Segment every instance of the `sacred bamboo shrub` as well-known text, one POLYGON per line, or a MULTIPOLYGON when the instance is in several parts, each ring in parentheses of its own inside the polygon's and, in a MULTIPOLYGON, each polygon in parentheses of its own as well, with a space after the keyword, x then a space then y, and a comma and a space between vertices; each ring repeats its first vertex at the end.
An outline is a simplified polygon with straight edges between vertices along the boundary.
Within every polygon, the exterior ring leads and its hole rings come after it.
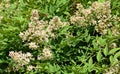
POLYGON ((108 29, 113 26, 114 26, 114 25, 113 21, 114 22, 118 23, 120 20, 120 18, 116 16, 113 16, 111 15, 110 2, 108 1, 103 3, 97 2, 93 2, 91 7, 90 5, 90 7, 85 9, 81 4, 82 3, 77 4, 77 7, 75 8, 79 9, 75 12, 75 15, 71 16, 70 20, 71 24, 74 24, 82 26, 87 26, 89 25, 94 26, 96 31, 103 35, 107 34, 108 33, 108 29), (118 19, 118 21, 115 20, 118 19))
MULTIPOLYGON (((93 2, 92 5, 87 8, 84 8, 81 3, 78 3, 76 9, 77 7, 77 10, 74 15, 68 16, 70 17, 67 22, 62 22, 60 18, 58 16, 54 16, 53 18, 48 21, 49 20, 41 20, 39 15, 38 10, 34 9, 31 14, 30 21, 28 24, 28 28, 24 31, 23 32, 19 32, 19 36, 23 42, 21 42, 21 46, 20 46, 18 50, 22 50, 17 52, 16 53, 16 48, 13 48, 13 50, 8 52, 10 53, 9 54, 11 62, 8 68, 12 71, 8 71, 10 72, 14 71, 17 72, 29 74, 44 73, 56 74, 67 73, 83 74, 96 73, 104 73, 108 74, 111 73, 118 72, 118 68, 119 69, 117 65, 113 66, 111 66, 112 62, 116 61, 119 62, 119 40, 118 40, 120 32, 119 31, 120 25, 119 27, 120 18, 117 16, 111 15, 110 3, 109 1, 101 3, 99 2, 93 2), (28 48, 25 46, 24 45, 28 45, 28 48), (24 42, 23 48, 22 45, 24 42), (99 33, 99 35, 95 35, 99 33), (94 34, 90 34, 93 33, 94 31, 94 34), (110 68, 107 67, 110 66, 110 68), (113 50, 116 49, 115 51, 113 50)), ((22 1, 21 4, 22 6, 22 1)))

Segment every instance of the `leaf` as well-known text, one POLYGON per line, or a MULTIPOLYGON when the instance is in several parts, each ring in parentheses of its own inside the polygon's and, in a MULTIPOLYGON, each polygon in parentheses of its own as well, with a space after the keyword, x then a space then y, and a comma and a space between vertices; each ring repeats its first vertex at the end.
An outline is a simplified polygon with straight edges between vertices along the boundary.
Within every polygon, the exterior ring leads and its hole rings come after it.
POLYGON ((42 3, 42 0, 37 0, 41 3, 42 3))
POLYGON ((52 2, 53 6, 56 2, 56 0, 53 0, 52 2))
POLYGON ((97 39, 99 40, 98 41, 101 46, 107 45, 106 44, 106 39, 104 39, 101 37, 97 39))
POLYGON ((62 13, 66 14, 64 15, 70 16, 70 13, 66 11, 62 13))
POLYGON ((13 3, 10 7, 10 9, 15 9, 16 7, 15 3, 14 5, 13 3))
POLYGON ((50 0, 47 0, 48 3, 50 3, 50 0))
POLYGON ((67 41, 63 40, 62 40, 59 45, 62 49, 63 48, 67 45, 67 41))
POLYGON ((50 5, 49 8, 49 13, 52 14, 53 14, 55 10, 54 6, 50 5))
POLYGON ((86 42, 89 42, 91 38, 89 34, 87 38, 86 37, 86 42))
POLYGON ((114 55, 114 59, 117 59, 120 55, 120 51, 118 52, 114 55))
POLYGON ((23 0, 19 0, 20 4, 21 7, 25 6, 24 3, 24 1, 23 0))
POLYGON ((0 63, 3 63, 4 61, 0 59, 0 63))
POLYGON ((51 73, 55 71, 54 66, 50 65, 49 66, 49 72, 51 72, 51 73))
POLYGON ((50 6, 46 5, 44 11, 46 13, 48 13, 48 7, 50 6))
POLYGON ((62 34, 66 34, 68 29, 71 27, 68 26, 66 26, 61 29, 59 34, 62 35, 62 34))
POLYGON ((105 2, 105 0, 98 0, 98 2, 105 2))
POLYGON ((109 53, 109 54, 113 54, 117 51, 120 50, 120 48, 114 48, 110 50, 109 53))
POLYGON ((104 50, 103 48, 103 52, 106 57, 108 54, 108 47, 106 46, 104 50))
POLYGON ((100 50, 97 54, 97 61, 100 62, 102 58, 102 55, 100 50))
POLYGON ((95 39, 94 41, 93 39, 92 44, 95 51, 98 47, 95 39))
POLYGON ((118 62, 119 61, 114 59, 114 63, 113 61, 112 66, 116 65, 118 62))
POLYGON ((113 63, 114 61, 114 57, 112 56, 109 57, 110 63, 113 63))
POLYGON ((94 63, 93 62, 92 56, 89 60, 89 64, 90 66, 94 63))
POLYGON ((0 33, 0 39, 3 39, 3 34, 0 33))

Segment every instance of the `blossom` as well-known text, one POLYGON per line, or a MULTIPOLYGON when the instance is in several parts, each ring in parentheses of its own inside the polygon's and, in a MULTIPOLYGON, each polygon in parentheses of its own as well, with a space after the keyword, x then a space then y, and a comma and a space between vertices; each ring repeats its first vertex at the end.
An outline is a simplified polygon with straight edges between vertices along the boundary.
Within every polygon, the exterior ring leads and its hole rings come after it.
POLYGON ((28 71, 30 71, 34 69, 35 67, 31 65, 28 65, 27 68, 28 71))
POLYGON ((29 48, 32 49, 37 49, 38 47, 35 42, 30 42, 29 44, 29 48))
POLYGON ((30 19, 32 21, 37 21, 39 19, 39 15, 37 10, 34 9, 32 12, 32 15, 30 19))
POLYGON ((76 7, 78 10, 82 10, 83 9, 83 5, 80 3, 78 3, 76 7))
POLYGON ((37 58, 37 60, 41 60, 45 58, 41 55, 38 55, 37 58))
MULTIPOLYGON (((117 65, 112 66, 107 70, 106 71, 104 74, 119 74, 119 64, 115 64, 117 65)), ((118 61, 117 59, 116 61, 118 61)))
POLYGON ((40 60, 48 60, 52 58, 52 54, 50 50, 50 48, 47 48, 45 47, 40 55, 37 56, 37 59, 40 60))
POLYGON ((43 50, 43 54, 42 52, 43 56, 47 59, 50 59, 52 56, 52 54, 50 50, 48 49, 50 48, 44 48, 43 50))
MULTIPOLYGON (((120 18, 116 17, 118 16, 113 16, 111 15, 110 2, 108 1, 101 3, 96 1, 92 3, 92 5, 87 8, 85 8, 80 4, 82 3, 78 3, 76 7, 77 9, 76 14, 70 17, 70 23, 72 24, 81 26, 86 27, 89 25, 94 26, 95 30, 102 35, 104 35, 108 34, 108 29, 112 29, 110 28, 114 26, 113 20, 114 21, 118 20, 117 23, 114 24, 118 24, 120 20, 120 18)), ((117 33, 114 34, 117 35, 119 34, 117 30, 117 33)), ((113 32, 116 32, 114 29, 113 32)))
POLYGON ((37 49, 39 46, 38 45, 44 42, 48 42, 49 40, 49 38, 55 38, 56 35, 55 34, 53 31, 53 30, 57 30, 59 27, 63 27, 70 24, 68 23, 70 22, 62 22, 58 16, 54 16, 50 21, 47 21, 39 20, 39 16, 38 11, 34 9, 32 12, 32 16, 30 18, 31 22, 28 24, 28 29, 26 31, 20 32, 19 37, 24 41, 22 42, 26 42, 26 43, 29 47, 31 49, 37 49))
POLYGON ((31 53, 29 52, 25 53, 27 54, 23 53, 22 52, 22 51, 17 52, 11 51, 10 50, 9 55, 15 63, 16 64, 15 69, 18 70, 19 70, 19 68, 30 63, 30 60, 34 60, 34 59, 31 53))
POLYGON ((54 16, 50 21, 49 23, 52 28, 52 29, 56 30, 60 27, 63 27, 65 25, 63 23, 58 16, 54 16))

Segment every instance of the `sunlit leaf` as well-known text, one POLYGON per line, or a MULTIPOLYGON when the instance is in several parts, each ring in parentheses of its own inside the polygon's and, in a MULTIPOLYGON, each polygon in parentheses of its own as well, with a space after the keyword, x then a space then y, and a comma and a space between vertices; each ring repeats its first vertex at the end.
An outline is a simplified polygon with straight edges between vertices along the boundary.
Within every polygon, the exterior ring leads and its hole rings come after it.
POLYGON ((116 53, 115 52, 114 59, 117 59, 120 55, 120 51, 116 53))
POLYGON ((97 60, 99 63, 102 59, 102 55, 100 50, 97 54, 97 60))
POLYGON ((112 56, 109 57, 110 63, 113 63, 114 61, 114 57, 112 56))
POLYGON ((89 60, 89 65, 92 65, 93 63, 93 61, 92 56, 89 60))
POLYGON ((106 57, 108 54, 108 47, 106 46, 104 50, 103 48, 103 52, 106 57))
POLYGON ((114 48, 110 50, 109 53, 109 54, 113 54, 117 51, 120 50, 120 48, 114 48))

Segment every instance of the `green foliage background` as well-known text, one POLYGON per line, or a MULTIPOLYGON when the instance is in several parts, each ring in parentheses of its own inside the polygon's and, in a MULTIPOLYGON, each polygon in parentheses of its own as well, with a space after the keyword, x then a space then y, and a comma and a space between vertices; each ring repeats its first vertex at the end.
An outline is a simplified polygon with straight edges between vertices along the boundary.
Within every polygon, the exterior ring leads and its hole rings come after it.
MULTIPOLYGON (((58 34, 56 39, 50 40, 50 44, 52 45, 52 49, 54 53, 55 58, 49 61, 39 61, 33 62, 42 68, 35 71, 30 71, 30 72, 23 69, 17 72, 12 71, 11 74, 16 73, 35 74, 37 73, 46 74, 94 74, 94 73, 99 74, 105 72, 105 68, 106 69, 119 63, 120 50, 119 46, 120 42, 120 37, 118 36, 112 36, 110 32, 107 36, 102 36, 95 33, 90 32, 94 29, 90 28, 85 28, 77 26, 68 26, 58 30, 58 34), (115 42, 116 42, 118 46, 119 47, 110 50, 108 45, 115 42), (66 38, 65 35, 69 32, 75 36, 73 37, 66 38), (99 45, 96 44, 96 41, 98 41, 99 45), (115 59, 119 59, 116 62, 115 59), (105 47, 105 48, 102 47, 106 46, 105 47)), ((29 17, 30 19, 32 9, 36 9, 39 11, 40 19, 46 20, 50 20, 52 17, 56 15, 60 17, 62 21, 67 21, 70 16, 74 14, 73 13, 76 9, 76 4, 80 2, 81 4, 82 2, 83 6, 87 8, 88 6, 92 4, 92 2, 97 1, 103 2, 106 0, 10 0, 9 7, 5 7, 6 3, 6 0, 2 0, 0 3, 4 5, 2 6, 4 7, 0 6, 0 16, 3 16, 3 18, 0 22, 0 73, 3 74, 9 73, 7 71, 7 67, 13 65, 13 63, 11 59, 8 55, 9 55, 9 51, 18 51, 23 50, 21 51, 26 52, 30 49, 26 46, 24 46, 24 43, 18 36, 20 32, 26 30, 28 25, 28 22, 30 22, 29 17)), ((120 16, 120 1, 118 0, 111 0, 111 6, 112 14, 120 16)))

